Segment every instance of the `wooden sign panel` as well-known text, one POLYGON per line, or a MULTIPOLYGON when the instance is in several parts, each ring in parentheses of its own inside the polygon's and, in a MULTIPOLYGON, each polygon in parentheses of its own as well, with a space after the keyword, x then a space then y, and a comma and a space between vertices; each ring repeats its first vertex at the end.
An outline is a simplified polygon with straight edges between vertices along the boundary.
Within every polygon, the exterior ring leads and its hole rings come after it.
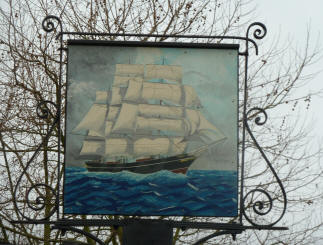
POLYGON ((123 42, 70 41, 68 47, 68 77, 66 123, 66 139, 64 197, 64 214, 95 214, 197 216, 237 216, 238 175, 237 171, 238 107, 238 45, 223 45, 123 42))

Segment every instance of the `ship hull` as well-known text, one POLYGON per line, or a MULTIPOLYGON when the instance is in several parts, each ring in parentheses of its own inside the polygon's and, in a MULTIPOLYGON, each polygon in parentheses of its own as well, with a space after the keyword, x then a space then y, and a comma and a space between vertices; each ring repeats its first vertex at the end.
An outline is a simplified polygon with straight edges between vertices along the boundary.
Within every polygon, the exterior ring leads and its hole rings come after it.
POLYGON ((196 158, 194 155, 183 154, 183 155, 170 157, 159 159, 153 159, 141 161, 140 162, 120 163, 112 164, 95 161, 89 161, 85 163, 86 167, 89 172, 114 172, 129 171, 135 173, 144 174, 148 174, 156 172, 163 170, 167 170, 176 173, 186 174, 187 170, 196 158))

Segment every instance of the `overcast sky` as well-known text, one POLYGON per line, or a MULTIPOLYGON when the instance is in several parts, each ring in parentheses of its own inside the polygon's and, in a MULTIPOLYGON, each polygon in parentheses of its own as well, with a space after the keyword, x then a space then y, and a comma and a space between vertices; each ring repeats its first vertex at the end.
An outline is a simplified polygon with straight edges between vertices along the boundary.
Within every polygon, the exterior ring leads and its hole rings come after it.
MULTIPOLYGON (((311 42, 313 46, 317 43, 322 51, 323 49, 323 0, 257 0, 258 7, 256 21, 262 22, 267 26, 268 32, 266 38, 272 38, 280 34, 280 38, 290 40, 296 45, 300 47, 305 45, 307 31, 310 30, 311 42)), ((303 113, 303 116, 308 118, 310 122, 314 122, 312 135, 316 137, 313 139, 317 142, 322 142, 323 138, 323 131, 321 126, 323 123, 323 97, 319 98, 314 98, 309 111, 308 114, 303 113)), ((323 90, 323 72, 320 72, 306 88, 302 90, 308 91, 323 90)), ((316 72, 323 69, 323 59, 321 58, 316 64, 311 67, 309 72, 316 72)), ((322 231, 316 234, 322 237, 322 231)), ((318 211, 316 215, 320 215, 320 211, 318 211)), ((321 52, 322 57, 323 52, 321 52)))
MULTIPOLYGON (((313 49, 316 43, 323 52, 323 0, 257 0, 257 15, 254 21, 260 21, 266 25, 268 32, 266 38, 268 39, 273 38, 279 35, 281 40, 289 40, 297 47, 304 47, 306 39, 307 31, 310 30, 311 45, 313 49)), ((322 107, 323 103, 323 98, 313 98, 309 112, 306 116, 311 118, 311 121, 315 122, 314 128, 316 129, 318 139, 323 139, 323 130, 320 128, 323 123, 323 111, 322 107)), ((323 89, 323 71, 313 79, 313 81, 302 91, 314 91, 323 89)), ((308 72, 312 72, 314 73, 323 69, 323 59, 321 58, 316 64, 312 66, 308 72)), ((321 51, 321 57, 323 54, 321 51)))

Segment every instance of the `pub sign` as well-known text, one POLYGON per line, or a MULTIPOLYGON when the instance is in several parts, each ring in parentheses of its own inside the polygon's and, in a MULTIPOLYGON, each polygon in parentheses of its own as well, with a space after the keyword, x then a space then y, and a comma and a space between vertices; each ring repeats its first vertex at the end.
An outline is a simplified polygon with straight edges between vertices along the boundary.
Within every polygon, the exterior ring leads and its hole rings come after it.
POLYGON ((238 154, 237 150, 238 124, 238 45, 230 45, 170 43, 120 42, 108 42, 75 40, 68 43, 67 99, 66 108, 66 132, 64 194, 64 214, 85 214, 187 216, 207 216, 228 217, 237 216, 238 174, 237 170, 238 154))

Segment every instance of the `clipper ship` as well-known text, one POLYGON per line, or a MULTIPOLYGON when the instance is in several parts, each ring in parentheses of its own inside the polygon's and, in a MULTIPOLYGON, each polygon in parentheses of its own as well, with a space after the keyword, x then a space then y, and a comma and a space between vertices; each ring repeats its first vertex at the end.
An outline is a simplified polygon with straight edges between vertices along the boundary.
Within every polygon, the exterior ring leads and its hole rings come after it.
POLYGON ((72 132, 77 132, 86 130, 87 134, 84 140, 80 153, 80 158, 87 159, 85 163, 88 172, 119 172, 125 170, 136 173, 147 174, 163 170, 167 170, 177 173, 185 174, 190 166, 198 156, 212 145, 225 139, 216 127, 203 116, 201 111, 202 107, 199 99, 193 87, 182 83, 182 67, 174 65, 134 64, 116 64, 113 84, 108 91, 96 91, 96 99, 91 108, 72 132), (193 151, 189 144, 196 145, 193 151))

